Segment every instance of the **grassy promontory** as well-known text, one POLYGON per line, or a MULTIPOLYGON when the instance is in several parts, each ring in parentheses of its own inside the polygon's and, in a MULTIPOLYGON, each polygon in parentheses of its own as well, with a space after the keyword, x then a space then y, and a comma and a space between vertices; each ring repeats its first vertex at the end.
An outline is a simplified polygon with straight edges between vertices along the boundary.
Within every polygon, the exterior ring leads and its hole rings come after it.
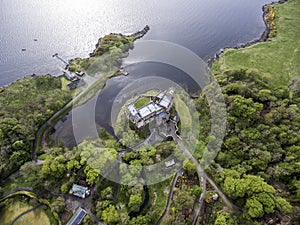
POLYGON ((121 66, 121 59, 127 56, 129 49, 133 48, 134 41, 143 37, 150 29, 147 24, 143 29, 134 33, 130 35, 126 35, 115 33, 111 33, 100 38, 97 43, 95 48, 91 54, 90 52, 90 57, 81 59, 82 58, 77 58, 70 60, 69 64, 68 69, 73 72, 77 72, 84 71, 89 74, 93 76, 98 73, 108 73, 113 69, 111 68, 117 67, 117 68, 121 66))
POLYGON ((244 48, 238 49, 226 49, 219 59, 213 63, 212 70, 216 73, 220 73, 224 71, 233 69, 250 68, 270 78, 275 85, 287 85, 290 79, 295 76, 300 76, 300 48, 299 50, 300 42, 300 0, 290 0, 284 4, 276 3, 274 4, 275 12, 274 21, 275 19, 276 32, 276 36, 265 42, 260 42, 244 48))

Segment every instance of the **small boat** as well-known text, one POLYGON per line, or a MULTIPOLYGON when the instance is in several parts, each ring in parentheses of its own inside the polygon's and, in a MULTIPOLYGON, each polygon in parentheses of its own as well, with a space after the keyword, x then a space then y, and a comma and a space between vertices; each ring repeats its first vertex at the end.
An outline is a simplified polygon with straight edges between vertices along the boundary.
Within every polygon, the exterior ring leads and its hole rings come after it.
POLYGON ((37 39, 33 39, 35 41, 39 41, 37 39))
POLYGON ((24 48, 20 50, 25 51, 27 50, 24 48))
POLYGON ((120 69, 119 71, 120 75, 122 75, 126 76, 130 73, 129 72, 123 69, 120 69))

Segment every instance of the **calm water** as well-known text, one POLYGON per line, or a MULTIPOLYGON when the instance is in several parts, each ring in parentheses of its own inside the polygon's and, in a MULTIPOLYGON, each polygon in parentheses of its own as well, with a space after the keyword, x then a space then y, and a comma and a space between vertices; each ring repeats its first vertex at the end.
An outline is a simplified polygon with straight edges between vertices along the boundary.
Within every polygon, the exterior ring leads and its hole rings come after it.
MULTIPOLYGON (((271 0, 188 0, 184 1, 176 0, 169 1, 163 0, 142 1, 138 0, 27 0, 0 0, 0 86, 6 85, 21 77, 28 75, 49 73, 53 75, 61 74, 60 69, 65 65, 51 56, 57 52, 63 58, 67 60, 76 57, 87 57, 88 53, 92 52, 99 37, 112 32, 131 33, 141 29, 147 24, 151 27, 150 32, 142 39, 151 40, 161 40, 173 42, 187 47, 206 60, 221 48, 238 45, 259 38, 265 28, 262 18, 262 6, 271 0)), ((160 64, 144 63, 146 64, 133 65, 126 69, 131 73, 128 77, 119 77, 109 80, 103 91, 96 97, 82 106, 75 109, 80 118, 77 123, 72 123, 72 113, 68 115, 65 122, 60 122, 56 127, 55 138, 62 140, 68 147, 76 144, 73 133, 73 129, 80 128, 82 138, 91 136, 89 121, 105 128, 112 133, 110 117, 112 104, 121 89, 132 81, 142 77, 153 76, 163 76, 177 83, 186 85, 193 91, 198 90, 182 71, 160 64), (89 114, 93 111, 95 106, 95 120, 83 120, 92 116, 89 114)))
MULTIPOLYGON (((61 140, 65 146, 70 147, 76 146, 79 143, 84 139, 88 137, 94 137, 93 126, 97 125, 104 128, 113 135, 114 133, 111 123, 112 118, 118 115, 113 112, 119 112, 120 107, 126 104, 127 100, 132 98, 132 96, 119 95, 128 84, 132 84, 139 79, 143 79, 140 85, 144 87, 143 82, 145 82, 145 77, 149 83, 147 86, 151 89, 151 87, 164 89, 164 84, 156 84, 158 78, 164 78, 173 82, 185 88, 187 88, 190 93, 197 93, 200 88, 196 82, 183 71, 169 65, 155 62, 149 62, 145 63, 133 64, 125 68, 131 74, 127 76, 120 76, 109 79, 106 83, 106 85, 101 92, 86 103, 73 109, 66 117, 64 121, 60 121, 55 127, 56 131, 51 137, 56 141, 61 140), (113 107, 116 102, 119 107, 117 107, 117 111, 113 111, 113 107), (77 135, 73 135, 75 129, 77 135), (71 115, 75 115, 74 119, 71 115)), ((138 87, 135 90, 139 93, 138 87)))
POLYGON ((184 1, 176 0, 160 0, 145 1, 139 0, 20 0, 0 0, 0 86, 4 86, 21 77, 35 73, 39 74, 48 73, 55 75, 60 74, 60 67, 65 66, 51 55, 57 52, 65 59, 70 59, 76 57, 86 57, 93 49, 99 37, 111 32, 131 33, 143 28, 146 24, 150 25, 151 29, 144 39, 164 40, 178 43, 192 50, 201 57, 206 59, 225 46, 233 46, 259 38, 264 29, 264 24, 262 18, 262 5, 271 2, 267 0, 188 0, 184 1))

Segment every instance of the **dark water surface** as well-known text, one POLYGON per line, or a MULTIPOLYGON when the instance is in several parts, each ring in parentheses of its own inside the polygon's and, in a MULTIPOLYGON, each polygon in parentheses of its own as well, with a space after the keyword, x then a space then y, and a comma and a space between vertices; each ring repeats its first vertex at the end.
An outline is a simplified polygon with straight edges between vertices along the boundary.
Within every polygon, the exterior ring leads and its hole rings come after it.
MULTIPOLYGON (((125 96, 118 96, 119 92, 129 84, 133 83, 137 80, 147 78, 149 77, 150 81, 160 78, 164 78, 173 82, 183 87, 192 94, 197 93, 200 89, 199 85, 190 77, 184 72, 176 68, 166 64, 154 62, 143 63, 133 64, 125 68, 129 72, 129 76, 121 76, 112 78, 107 81, 106 85, 100 93, 84 104, 73 109, 65 119, 57 124, 56 131, 53 135, 54 139, 58 139, 64 142, 65 146, 72 147, 85 138, 88 137, 94 136, 92 129, 95 123, 98 126, 103 128, 112 134, 114 134, 111 124, 111 117, 113 105, 116 101, 126 103, 125 96), (73 134, 75 128, 78 135, 76 141, 73 134), (76 114, 76 119, 72 119, 72 114, 76 114), (95 119, 89 119, 93 117, 95 119)), ((160 86, 156 86, 154 81, 154 88, 158 88, 160 86)))
POLYGON ((165 0, 155 0, 149 1, 139 0, 25 0, 0 0, 0 86, 4 86, 25 75, 49 73, 55 75, 60 75, 60 68, 65 66, 51 55, 57 53, 67 60, 76 57, 86 57, 93 49, 99 37, 112 32, 131 33, 143 28, 147 23, 151 28, 150 32, 143 39, 150 39, 171 41, 189 48, 201 57, 206 59, 220 49, 226 46, 233 46, 259 38, 264 29, 264 24, 262 18, 262 5, 270 2, 270 0, 188 0, 184 1, 176 0, 169 1, 165 0))
MULTIPOLYGON (((51 55, 57 52, 63 58, 67 60, 77 57, 87 57, 89 52, 92 52, 99 37, 112 32, 131 33, 141 29, 148 23, 150 31, 142 40, 161 40, 173 42, 184 46, 195 52, 199 56, 206 60, 221 48, 232 46, 251 41, 260 37, 265 28, 262 18, 262 6, 271 1, 267 0, 176 0, 169 1, 165 0, 142 1, 138 0, 40 0, 0 0, 0 86, 4 86, 25 75, 49 73, 53 75, 61 74, 60 69, 65 66, 51 55)), ((157 63, 140 63, 126 68, 130 73, 128 77, 123 76, 110 79, 102 92, 89 102, 73 110, 84 118, 94 116, 94 123, 113 133, 111 126, 111 109, 117 95, 124 87, 137 79, 150 76, 164 77, 189 88, 191 92, 197 91, 197 85, 191 81, 185 73, 173 67, 157 63)), ((68 146, 75 146, 76 142, 73 135, 73 128, 82 130, 81 138, 92 136, 89 129, 93 124, 85 123, 85 120, 73 122, 71 112, 64 122, 60 122, 56 127, 55 137, 61 140, 68 146)))

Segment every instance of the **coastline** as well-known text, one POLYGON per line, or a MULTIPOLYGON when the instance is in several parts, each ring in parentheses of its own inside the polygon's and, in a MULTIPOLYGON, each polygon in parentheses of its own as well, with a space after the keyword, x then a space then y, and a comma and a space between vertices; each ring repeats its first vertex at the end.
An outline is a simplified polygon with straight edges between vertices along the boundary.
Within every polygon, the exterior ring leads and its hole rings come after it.
POLYGON ((207 62, 208 66, 211 68, 215 61, 217 61, 225 51, 225 50, 230 49, 234 49, 236 50, 246 48, 255 44, 268 41, 270 34, 271 31, 270 26, 271 21, 268 22, 266 18, 269 12, 268 9, 269 6, 274 6, 275 3, 283 4, 286 2, 288 2, 288 0, 280 0, 278 1, 272 1, 271 3, 263 5, 262 8, 262 13, 263 11, 262 17, 265 25, 265 29, 261 35, 260 38, 235 46, 230 47, 226 47, 222 48, 215 53, 215 55, 208 59, 207 62))
MULTIPOLYGON (((143 36, 147 34, 150 29, 150 28, 147 24, 143 29, 133 33, 125 35, 121 33, 111 33, 99 38, 92 53, 89 53, 87 58, 93 57, 95 56, 94 54, 95 50, 101 46, 101 40, 106 39, 104 38, 110 35, 114 35, 119 36, 125 39, 126 38, 130 39, 131 37, 133 42, 137 40, 137 39, 141 39, 143 36)), ((42 74, 38 74, 35 73, 31 74, 26 74, 19 78, 5 85, 1 86, 0 87, 0 92, 7 87, 18 81, 26 78, 31 77, 46 75, 50 75, 54 78, 59 78, 65 75, 61 74, 55 75, 53 75, 49 73, 42 74)), ((87 59, 85 58, 76 57, 68 60, 68 65, 65 66, 65 69, 69 69, 68 68, 71 62, 75 60, 78 60, 87 59)))
POLYGON ((141 39, 144 35, 146 35, 150 28, 147 24, 143 29, 134 33, 127 35, 121 34, 123 33, 111 33, 102 37, 99 38, 96 45, 95 44, 95 48, 92 53, 89 53, 89 57, 93 57, 97 55, 95 54, 98 48, 102 46, 100 45, 103 45, 103 41, 107 38, 105 37, 114 36, 119 36, 126 39, 131 37, 133 42, 137 40, 137 39, 141 39))
MULTIPOLYGON (((111 48, 118 48, 122 50, 119 52, 118 56, 111 60, 111 62, 116 62, 118 69, 121 65, 121 59, 127 57, 128 51, 134 47, 134 42, 138 39, 142 38, 143 36, 147 34, 150 28, 147 24, 143 29, 131 34, 127 35, 120 33, 111 33, 99 38, 92 53, 89 53, 89 56, 85 58, 79 58, 79 57, 68 60, 68 64, 66 65, 65 69, 71 72, 76 72, 87 71, 90 66, 94 63, 97 57, 101 57, 106 53, 111 51, 111 48)), ((105 73, 109 71, 103 71, 99 68, 99 72, 105 73)), ((90 73, 89 75, 93 77, 90 73)), ((107 66, 103 65, 101 66, 107 66)))
MULTIPOLYGON (((44 124, 40 127, 35 135, 35 139, 32 152, 32 157, 33 161, 37 161, 37 152, 40 148, 43 140, 47 134, 48 130, 54 127, 57 123, 62 118, 71 110, 73 106, 82 104, 95 95, 99 91, 105 87, 107 80, 115 74, 108 73, 96 78, 94 77, 90 77, 93 81, 82 91, 77 95, 61 109, 53 114, 44 124)), ((131 45, 138 39, 142 38, 151 29, 147 24, 143 29, 134 33, 129 35, 117 34, 112 33, 103 37, 99 38, 94 51, 94 55, 86 58, 85 59, 77 58, 69 60, 69 64, 65 67, 70 71, 69 67, 72 62, 72 60, 76 61, 77 60, 81 61, 88 60, 92 58, 101 57, 101 55, 95 55, 95 51, 103 46, 101 41, 110 36, 110 35, 123 37, 121 38, 126 39, 131 39, 131 45)), ((110 44, 116 45, 113 39, 110 44)), ((125 52, 128 50, 124 50, 125 52)))

